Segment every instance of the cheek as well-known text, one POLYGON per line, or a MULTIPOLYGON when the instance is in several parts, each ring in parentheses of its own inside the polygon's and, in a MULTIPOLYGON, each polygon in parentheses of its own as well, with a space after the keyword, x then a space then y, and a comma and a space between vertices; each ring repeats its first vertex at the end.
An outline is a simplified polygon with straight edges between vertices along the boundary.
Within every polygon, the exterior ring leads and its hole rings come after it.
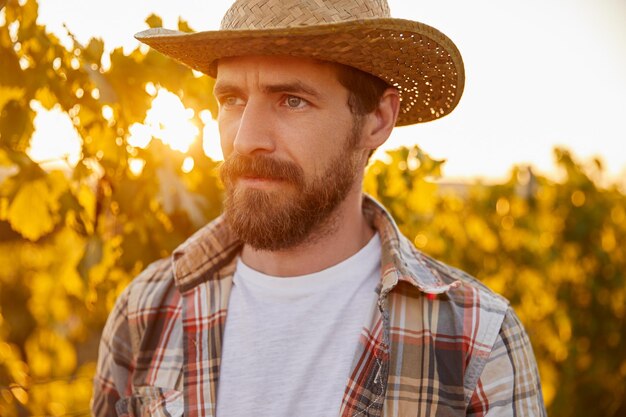
POLYGON ((326 120, 319 120, 299 135, 298 145, 299 163, 305 171, 317 175, 324 173, 328 168, 329 163, 344 151, 348 138, 352 132, 352 121, 337 117, 331 117, 326 120))
POLYGON ((232 153, 233 147, 233 143, 223 132, 221 128, 219 132, 220 140, 220 144, 224 158, 226 158, 232 153))
POLYGON ((217 119, 220 143, 222 151, 225 159, 233 152, 234 142, 235 136, 236 138, 237 128, 233 122, 228 120, 228 118, 218 115, 217 119))

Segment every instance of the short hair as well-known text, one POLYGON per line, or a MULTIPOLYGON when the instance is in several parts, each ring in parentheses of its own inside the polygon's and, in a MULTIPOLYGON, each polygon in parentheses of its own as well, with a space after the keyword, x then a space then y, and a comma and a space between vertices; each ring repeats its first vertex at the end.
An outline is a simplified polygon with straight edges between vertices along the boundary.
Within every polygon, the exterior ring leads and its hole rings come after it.
POLYGON ((387 88, 391 87, 387 82, 373 75, 360 70, 354 67, 338 64, 338 81, 349 91, 348 105, 352 113, 357 116, 363 116, 374 111, 377 107, 384 92, 387 88))
MULTIPOLYGON (((355 122, 360 128, 360 119, 367 114, 371 113, 377 108, 386 89, 392 87, 387 82, 373 75, 350 66, 340 64, 336 64, 338 80, 342 86, 348 90, 348 107, 355 118, 355 122)), ((374 149, 369 152, 366 165, 375 151, 374 149)))

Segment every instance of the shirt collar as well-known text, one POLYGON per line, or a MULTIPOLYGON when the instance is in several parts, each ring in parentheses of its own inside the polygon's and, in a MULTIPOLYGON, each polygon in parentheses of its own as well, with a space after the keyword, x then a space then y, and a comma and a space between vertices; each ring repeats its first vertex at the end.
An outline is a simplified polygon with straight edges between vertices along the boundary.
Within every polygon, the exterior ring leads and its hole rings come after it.
MULTIPOLYGON (((363 201, 363 213, 380 235, 382 247, 381 262, 381 297, 386 294, 402 281, 414 286, 424 293, 439 294, 459 285, 458 281, 448 284, 441 279, 437 270, 431 265, 433 261, 415 248, 409 240, 403 236, 389 213, 371 197, 365 194, 363 201)), ((234 271, 234 260, 240 252, 243 245, 233 233, 222 215, 198 231, 173 252, 172 259, 175 282, 181 293, 188 291, 202 282, 224 276, 234 271)))
POLYGON ((363 201, 363 211, 365 216, 380 234, 382 247, 381 262, 381 296, 383 296, 394 288, 401 281, 414 286, 424 293, 431 294, 440 294, 460 285, 459 281, 445 283, 440 277, 439 270, 432 265, 435 261, 416 249, 412 242, 402 234, 391 216, 382 205, 366 194, 363 201))

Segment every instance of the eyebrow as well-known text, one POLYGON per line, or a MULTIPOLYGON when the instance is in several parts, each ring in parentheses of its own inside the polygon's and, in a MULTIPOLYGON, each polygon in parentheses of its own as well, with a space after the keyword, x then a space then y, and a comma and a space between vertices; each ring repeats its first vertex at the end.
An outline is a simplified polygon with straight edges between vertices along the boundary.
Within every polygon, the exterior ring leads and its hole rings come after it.
MULTIPOLYGON (((265 93, 269 94, 276 93, 302 93, 317 98, 321 98, 321 94, 311 87, 306 85, 299 81, 292 82, 262 85, 261 90, 265 93)), ((225 94, 236 94, 240 95, 243 94, 243 90, 239 87, 233 84, 226 82, 216 83, 213 90, 213 94, 217 96, 225 94)))
POLYGON ((222 82, 223 83, 216 83, 214 86, 213 91, 213 95, 217 97, 221 95, 230 94, 235 94, 240 95, 243 93, 242 89, 238 87, 233 84, 230 84, 222 82))
POLYGON ((317 91, 311 87, 306 85, 299 81, 290 82, 277 84, 266 85, 262 86, 262 90, 266 93, 303 93, 307 95, 312 96, 316 98, 320 98, 321 94, 317 91))

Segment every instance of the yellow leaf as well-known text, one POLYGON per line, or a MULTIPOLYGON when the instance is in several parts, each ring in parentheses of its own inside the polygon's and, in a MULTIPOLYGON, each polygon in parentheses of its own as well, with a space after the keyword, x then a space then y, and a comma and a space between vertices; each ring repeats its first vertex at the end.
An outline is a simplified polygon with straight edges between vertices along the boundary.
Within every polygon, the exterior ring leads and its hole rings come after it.
POLYGON ((7 219, 8 214, 9 200, 5 198, 0 198, 0 220, 4 221, 5 220, 7 219))
POLYGON ((25 90, 21 88, 17 87, 12 87, 0 86, 0 110, 10 101, 20 99, 24 94, 25 90))
POLYGON ((19 386, 14 385, 10 387, 11 392, 14 396, 21 404, 26 405, 28 402, 28 394, 23 388, 19 386))
POLYGON ((59 295, 55 288, 58 282, 58 278, 46 272, 41 271, 36 273, 35 273, 30 277, 31 281, 31 296, 28 304, 28 308, 31 314, 36 321, 43 324, 49 323, 51 315, 50 313, 51 309, 50 303, 59 295))
POLYGON ((73 345, 63 336, 51 330, 39 328, 30 335, 25 344, 25 348, 31 370, 33 375, 39 377, 51 377, 71 374, 75 370, 77 361, 76 351, 73 345))
POLYGON ((118 236, 105 240, 103 247, 102 258, 98 264, 88 270, 90 284, 97 285, 106 280, 111 278, 111 270, 120 257, 122 253, 121 245, 123 240, 122 236, 118 236))
POLYGON ((63 277, 63 286, 68 295, 72 295, 80 299, 80 298, 84 297, 84 284, 79 274, 73 269, 71 270, 67 270, 66 273, 63 277))
POLYGON ((50 90, 47 86, 42 88, 38 89, 35 95, 35 99, 40 102, 45 109, 50 110, 58 103, 58 99, 50 90))
MULTIPOLYGON (((0 149, 0 166, 9 166, 14 165, 12 161, 4 150, 0 149)), ((0 95, 0 101, 3 99, 0 95)), ((0 108, 1 110, 2 106, 0 102, 0 108)), ((0 87, 1 91, 2 87, 0 87)))
POLYGON ((162 19, 158 16, 154 14, 152 14, 144 21, 152 28, 154 28, 163 26, 163 24, 162 19))
POLYGON ((81 206, 85 210, 81 213, 84 217, 85 225, 89 233, 93 233, 93 224, 95 220, 96 214, 96 196, 93 190, 87 186, 81 183, 77 193, 77 198, 81 206))
POLYGON ((52 321, 60 323, 68 320, 71 313, 71 309, 67 297, 59 296, 61 295, 51 298, 48 308, 48 313, 52 321))
POLYGON ((410 209, 419 214, 428 214, 433 212, 437 203, 437 192, 438 188, 436 184, 422 180, 416 179, 413 183, 413 189, 407 196, 407 203, 410 209))
POLYGON ((53 230, 55 224, 55 220, 50 210, 50 196, 49 190, 44 180, 36 180, 23 185, 17 193, 8 210, 7 218, 13 229, 18 232, 31 241, 35 241, 45 234, 53 230))
POLYGON ((46 179, 46 183, 48 187, 49 191, 48 203, 50 208, 52 212, 56 213, 60 207, 60 199, 63 193, 67 191, 69 187, 69 183, 65 175, 62 171, 58 170, 54 170, 49 173, 46 179))

